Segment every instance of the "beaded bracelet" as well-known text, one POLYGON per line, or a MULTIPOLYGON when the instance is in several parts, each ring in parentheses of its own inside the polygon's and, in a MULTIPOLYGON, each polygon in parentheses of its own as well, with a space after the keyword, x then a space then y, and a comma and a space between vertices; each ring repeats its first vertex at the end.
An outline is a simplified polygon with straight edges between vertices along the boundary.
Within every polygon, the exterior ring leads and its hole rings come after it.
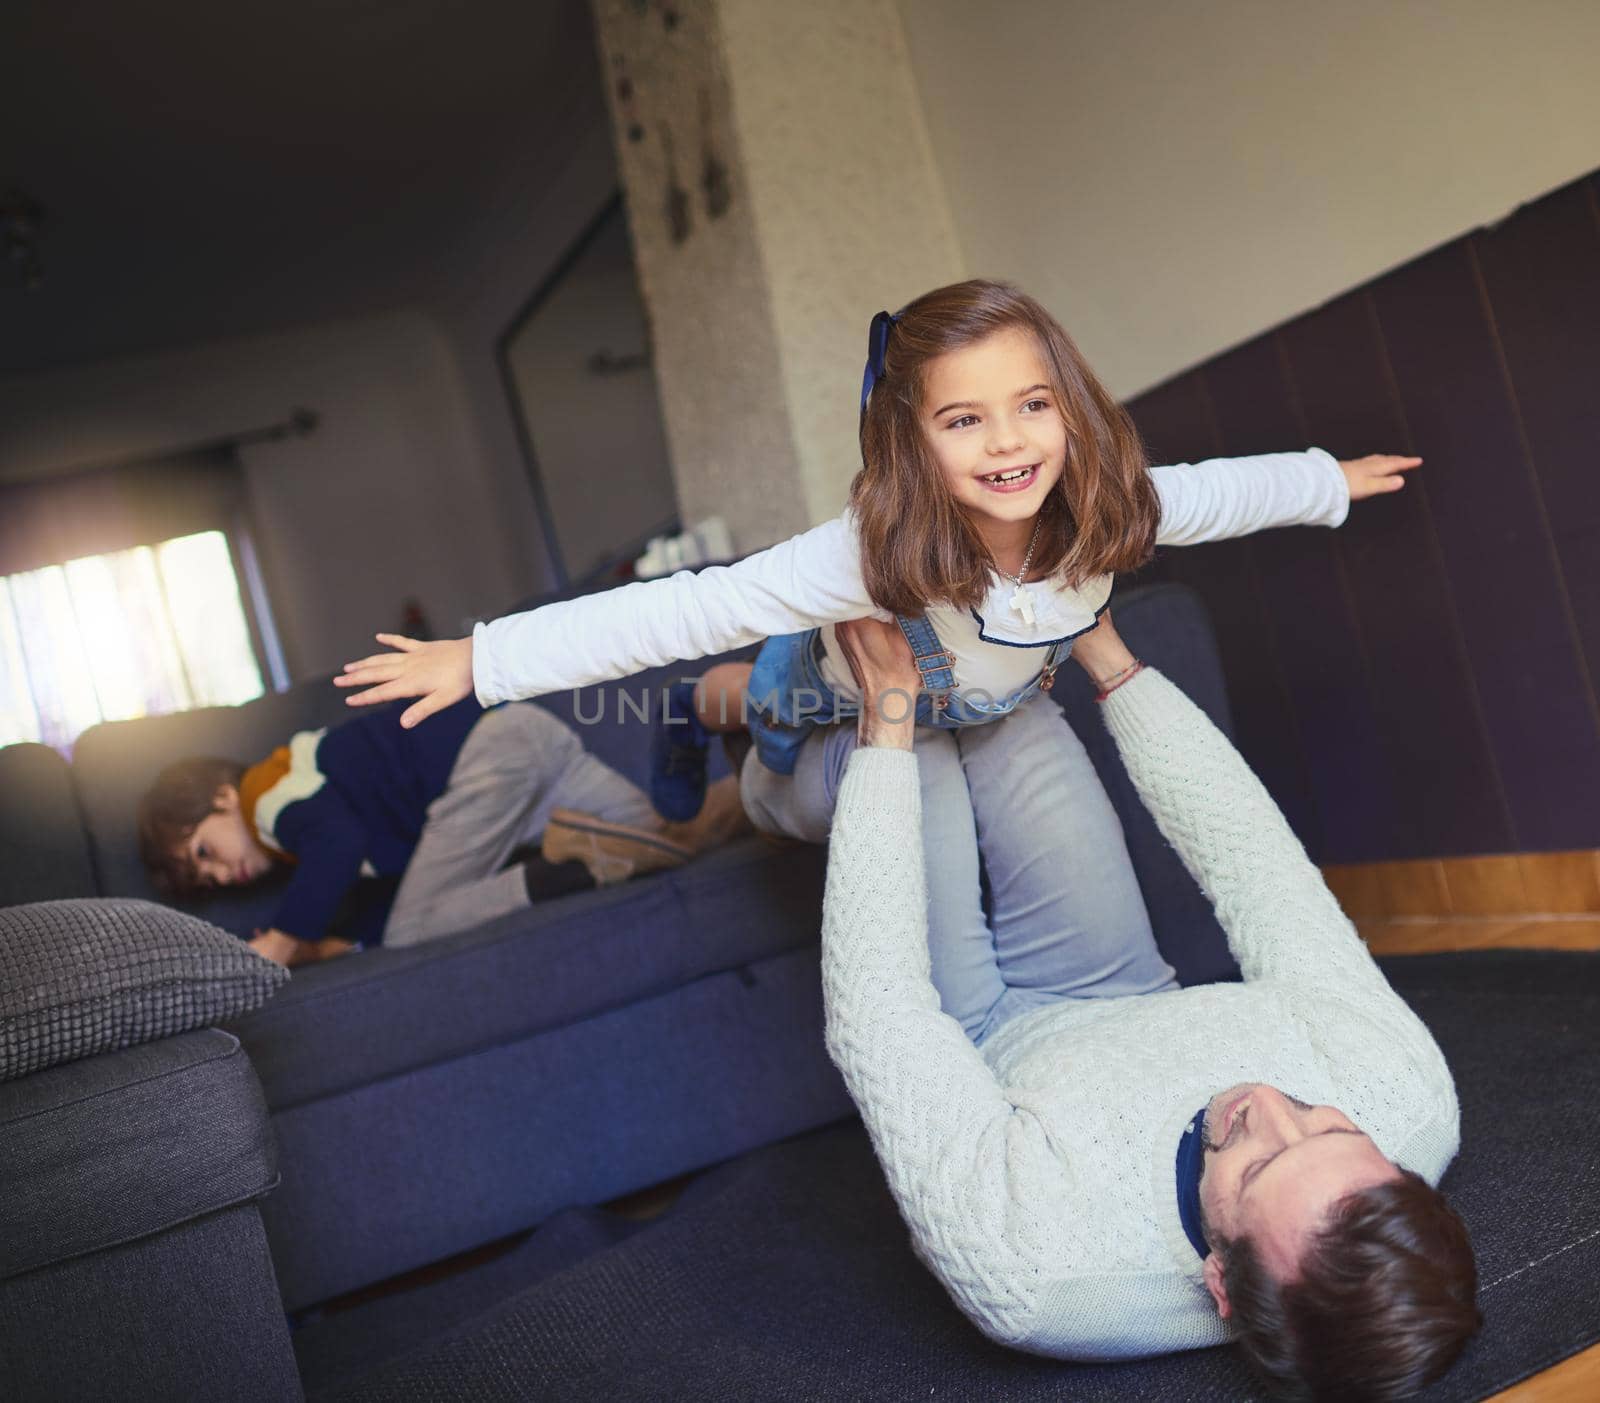
POLYGON ((1113 676, 1096 695, 1095 700, 1099 702, 1104 702, 1112 692, 1130 680, 1144 669, 1144 663, 1137 661, 1113 676))

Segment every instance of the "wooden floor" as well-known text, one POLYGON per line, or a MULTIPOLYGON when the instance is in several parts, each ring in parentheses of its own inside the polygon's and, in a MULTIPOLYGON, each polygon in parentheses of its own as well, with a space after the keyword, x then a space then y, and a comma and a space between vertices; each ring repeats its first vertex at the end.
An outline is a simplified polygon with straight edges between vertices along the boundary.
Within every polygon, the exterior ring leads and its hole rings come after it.
POLYGON ((1597 1345, 1493 1397, 1488 1403, 1591 1403, 1600 1396, 1600 1345, 1597 1345))
MULTIPOLYGON (((1504 948, 1534 948, 1600 951, 1600 918, 1589 914, 1539 916, 1357 919, 1358 930, 1376 955, 1414 954, 1471 949, 1504 948)), ((1491 1403, 1591 1403, 1600 1398, 1600 1344, 1492 1397, 1491 1403)))
POLYGON ((1574 950, 1600 950, 1600 918, 1592 915, 1553 915, 1536 917, 1432 918, 1406 917, 1356 919, 1357 928, 1375 955, 1415 954, 1485 948, 1532 948, 1574 950))

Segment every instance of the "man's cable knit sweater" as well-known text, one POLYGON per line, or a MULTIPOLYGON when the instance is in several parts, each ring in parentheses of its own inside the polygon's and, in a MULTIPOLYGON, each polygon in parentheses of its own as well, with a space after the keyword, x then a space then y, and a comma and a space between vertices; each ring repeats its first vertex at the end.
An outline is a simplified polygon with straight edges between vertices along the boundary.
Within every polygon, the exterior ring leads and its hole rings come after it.
POLYGON ((1198 1105, 1234 1083, 1263 1082, 1310 1103, 1337 1105, 1394 1160, 1436 1184, 1458 1147, 1458 1108, 1451 1075, 1431 1035, 1385 981, 1268 794, 1227 740, 1169 680, 1149 667, 1108 698, 1102 712, 1142 799, 1212 902, 1245 981, 1123 999, 1063 1000, 1014 1018, 977 1049, 946 1014, 930 981, 918 779, 914 752, 861 747, 852 758, 837 801, 830 845, 823 941, 828 1046, 860 1110, 918 1252, 967 1316, 993 1339, 1029 1351, 1076 1360, 1138 1357, 1222 1343, 1230 1337, 1201 1282, 1200 1263, 1179 1222, 1173 1166, 1178 1139, 1198 1105))

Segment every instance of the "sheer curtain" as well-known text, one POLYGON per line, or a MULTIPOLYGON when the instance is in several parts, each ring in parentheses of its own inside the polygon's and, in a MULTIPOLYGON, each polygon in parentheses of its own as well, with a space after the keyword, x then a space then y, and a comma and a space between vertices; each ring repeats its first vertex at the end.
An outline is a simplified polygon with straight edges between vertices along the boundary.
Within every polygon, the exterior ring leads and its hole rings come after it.
POLYGON ((253 633, 236 568, 236 546, 243 523, 242 477, 231 452, 211 452, 168 461, 0 487, 0 745, 31 738, 67 751, 79 733, 94 723, 252 699, 264 690, 256 646, 270 635, 270 620, 260 619, 253 633))

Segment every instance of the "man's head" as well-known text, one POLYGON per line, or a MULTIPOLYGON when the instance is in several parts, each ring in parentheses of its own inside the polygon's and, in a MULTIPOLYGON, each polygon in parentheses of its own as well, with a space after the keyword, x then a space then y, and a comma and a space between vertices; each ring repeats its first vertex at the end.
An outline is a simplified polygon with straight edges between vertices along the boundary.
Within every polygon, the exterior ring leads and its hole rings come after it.
POLYGON ((1223 1091, 1209 1104, 1200 1199, 1205 1235, 1213 1250, 1204 1263, 1205 1281, 1223 1318, 1233 1319, 1248 1358, 1282 1396, 1299 1398, 1386 1399, 1407 1397, 1444 1372, 1481 1322, 1475 1303, 1476 1271, 1465 1226, 1439 1193, 1418 1176, 1400 1169, 1342 1111, 1304 1104, 1269 1086, 1249 1083, 1223 1091))
POLYGON ((274 859, 260 843, 241 809, 239 787, 244 767, 225 759, 190 757, 165 768, 141 800, 137 816, 141 857, 158 889, 179 894, 211 887, 236 885, 256 880, 270 870, 274 859))

